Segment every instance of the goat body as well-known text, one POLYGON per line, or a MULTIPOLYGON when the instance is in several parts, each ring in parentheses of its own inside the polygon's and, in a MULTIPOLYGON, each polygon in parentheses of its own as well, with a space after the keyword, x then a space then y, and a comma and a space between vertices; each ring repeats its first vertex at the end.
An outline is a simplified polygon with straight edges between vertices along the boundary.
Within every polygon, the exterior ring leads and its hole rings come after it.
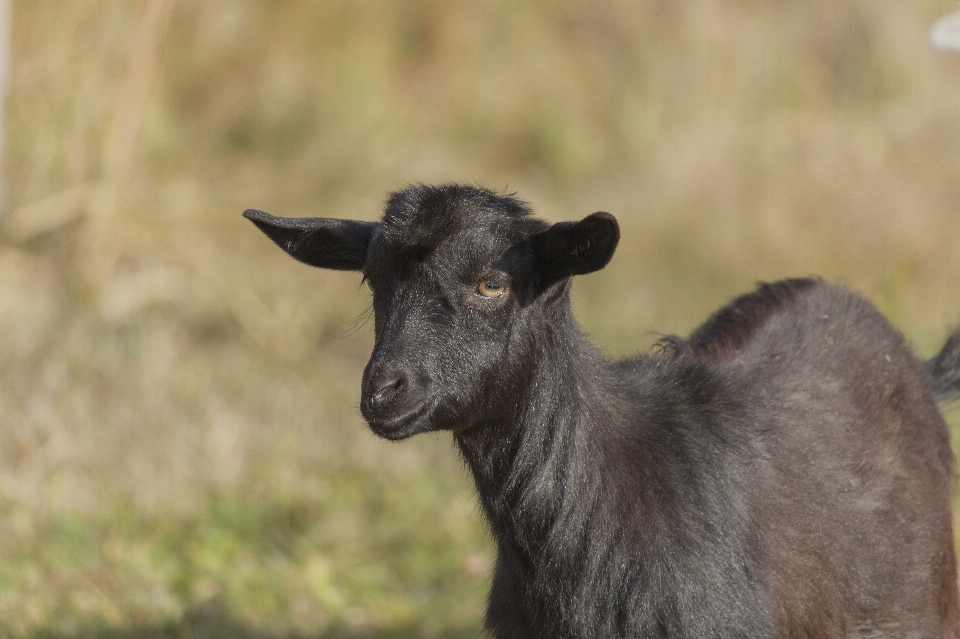
POLYGON ((362 271, 373 292, 377 343, 363 376, 361 411, 375 433, 393 440, 430 430, 450 430, 472 473, 498 548, 486 624, 496 639, 618 637, 959 638, 960 621, 949 497, 953 468, 947 429, 936 403, 960 392, 960 332, 925 366, 871 304, 844 288, 810 278, 763 285, 720 310, 687 339, 666 338, 659 353, 608 362, 578 330, 569 305, 570 277, 606 266, 620 237, 615 219, 605 212, 551 226, 531 216, 523 202, 482 189, 455 185, 411 187, 390 197, 381 223, 312 218, 282 219, 252 209, 244 214, 292 256, 313 266, 362 271))

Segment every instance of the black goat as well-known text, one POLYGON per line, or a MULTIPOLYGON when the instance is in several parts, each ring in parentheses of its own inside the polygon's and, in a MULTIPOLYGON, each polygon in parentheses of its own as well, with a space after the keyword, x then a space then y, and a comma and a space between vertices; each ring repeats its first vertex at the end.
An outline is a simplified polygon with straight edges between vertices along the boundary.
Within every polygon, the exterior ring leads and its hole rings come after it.
POLYGON ((485 624, 497 639, 617 637, 958 638, 960 621, 950 507, 953 462, 945 423, 935 403, 960 392, 960 331, 926 367, 870 303, 841 287, 810 278, 763 285, 715 313, 689 339, 667 338, 660 353, 610 362, 601 357, 575 325, 568 297, 571 276, 599 270, 610 261, 619 239, 618 224, 607 212, 552 225, 532 217, 526 204, 476 187, 414 186, 391 195, 380 223, 315 218, 281 219, 253 209, 244 214, 296 260, 324 268, 362 271, 373 292, 376 343, 362 381, 361 412, 377 435, 396 440, 429 430, 450 430, 472 473, 499 550, 485 624))

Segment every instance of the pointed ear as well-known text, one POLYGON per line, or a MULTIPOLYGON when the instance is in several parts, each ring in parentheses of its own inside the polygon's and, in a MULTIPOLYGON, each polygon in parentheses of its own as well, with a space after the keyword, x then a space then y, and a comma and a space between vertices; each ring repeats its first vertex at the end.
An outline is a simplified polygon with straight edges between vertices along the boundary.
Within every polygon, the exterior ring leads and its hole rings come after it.
POLYGON ((619 240, 619 226, 613 215, 603 212, 596 212, 577 222, 560 222, 530 237, 530 243, 534 256, 533 270, 538 289, 542 291, 555 282, 573 275, 586 274, 603 268, 611 259, 619 240))
POLYGON ((279 246, 296 259, 311 266, 339 270, 362 270, 366 261, 368 245, 378 223, 326 218, 280 218, 261 211, 249 209, 242 213, 279 246))

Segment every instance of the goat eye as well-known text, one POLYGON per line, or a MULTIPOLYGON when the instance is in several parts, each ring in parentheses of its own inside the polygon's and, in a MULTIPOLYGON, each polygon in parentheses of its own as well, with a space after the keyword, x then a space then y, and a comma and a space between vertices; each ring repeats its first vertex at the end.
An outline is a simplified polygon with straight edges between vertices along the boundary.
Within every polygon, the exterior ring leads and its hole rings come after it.
POLYGON ((481 296, 489 298, 495 298, 504 294, 505 290, 505 286, 499 285, 493 282, 481 282, 478 286, 477 291, 481 296))

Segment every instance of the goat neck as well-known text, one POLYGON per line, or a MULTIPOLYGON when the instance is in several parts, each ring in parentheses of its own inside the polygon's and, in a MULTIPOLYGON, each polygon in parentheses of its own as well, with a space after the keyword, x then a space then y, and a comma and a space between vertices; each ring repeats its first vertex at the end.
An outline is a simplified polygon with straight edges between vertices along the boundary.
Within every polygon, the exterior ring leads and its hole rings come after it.
POLYGON ((594 465, 576 462, 596 456, 586 425, 595 432, 599 424, 608 425, 616 423, 615 398, 611 396, 610 372, 606 363, 576 326, 569 311, 568 302, 563 301, 564 310, 541 337, 529 362, 528 375, 514 397, 504 398, 515 403, 499 423, 481 423, 472 428, 455 433, 455 440, 474 477, 484 511, 499 541, 513 544, 522 554, 537 555, 540 549, 532 547, 533 540, 548 540, 552 529, 573 498, 582 514, 594 499, 599 477, 586 471, 594 465))

